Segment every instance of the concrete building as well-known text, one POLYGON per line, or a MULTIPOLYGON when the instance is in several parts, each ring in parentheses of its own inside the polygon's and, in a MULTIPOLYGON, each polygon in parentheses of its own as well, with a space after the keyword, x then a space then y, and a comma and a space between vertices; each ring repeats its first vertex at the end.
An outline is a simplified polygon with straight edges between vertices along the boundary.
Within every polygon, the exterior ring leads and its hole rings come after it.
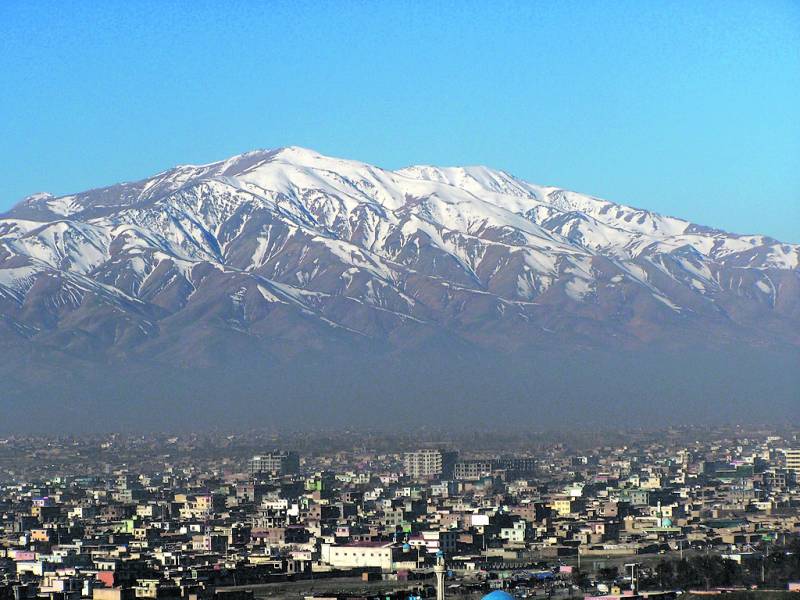
POLYGON ((296 473, 299 469, 299 458, 297 454, 293 452, 274 451, 266 454, 255 456, 248 461, 248 468, 251 476, 262 474, 282 475, 296 473))
POLYGON ((800 481, 800 448, 791 448, 786 450, 786 464, 787 470, 795 474, 794 475, 796 480, 800 481))
POLYGON ((407 476, 414 478, 426 478, 442 476, 448 477, 452 475, 453 467, 455 463, 456 453, 450 452, 446 452, 436 449, 424 449, 405 453, 404 458, 404 471, 407 476))
POLYGON ((415 550, 407 550, 393 542, 356 542, 343 545, 322 544, 320 557, 322 562, 338 569, 365 568, 378 568, 385 572, 391 572, 400 569, 412 569, 418 567, 419 553, 415 550))
POLYGON ((493 467, 492 462, 486 461, 472 460, 474 461, 459 461, 454 464, 454 479, 461 480, 477 480, 491 475, 493 467))

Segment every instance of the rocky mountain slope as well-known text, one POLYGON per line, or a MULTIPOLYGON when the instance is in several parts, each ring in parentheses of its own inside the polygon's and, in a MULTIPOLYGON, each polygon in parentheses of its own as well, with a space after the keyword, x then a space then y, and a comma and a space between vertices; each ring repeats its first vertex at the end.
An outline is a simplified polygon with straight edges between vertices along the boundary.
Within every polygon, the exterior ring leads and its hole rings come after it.
POLYGON ((326 157, 299 147, 251 152, 209 165, 177 167, 144 180, 61 197, 31 195, 0 218, 0 329, 2 337, 89 356, 93 353, 169 353, 212 361, 221 336, 262 341, 285 352, 325 345, 327 340, 382 341, 393 347, 411 347, 431 337, 445 336, 481 346, 511 349, 552 344, 585 346, 695 343, 698 339, 765 345, 776 343, 800 344, 800 247, 757 235, 736 235, 558 188, 533 185, 504 172, 482 167, 448 168, 417 166, 392 172, 359 162, 326 157))
POLYGON ((735 235, 558 188, 537 186, 485 167, 447 168, 420 166, 393 171, 291 147, 245 154, 204 166, 181 166, 143 180, 61 197, 39 194, 26 198, 0 219, 0 428, 56 429, 187 426, 276 422, 300 425, 403 422, 528 423, 659 421, 796 416, 800 374, 800 247, 757 235, 735 235))

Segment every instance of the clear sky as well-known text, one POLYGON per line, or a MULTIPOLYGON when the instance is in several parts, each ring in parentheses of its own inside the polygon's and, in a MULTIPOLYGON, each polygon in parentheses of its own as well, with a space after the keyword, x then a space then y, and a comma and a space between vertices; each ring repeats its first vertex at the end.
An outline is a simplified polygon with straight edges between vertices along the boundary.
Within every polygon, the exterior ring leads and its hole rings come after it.
POLYGON ((208 162, 251 149, 295 144, 392 168, 418 163, 446 165, 481 164, 502 168, 532 182, 565 187, 738 232, 766 233, 785 241, 800 242, 800 2, 763 0, 523 2, 402 2, 398 0, 371 2, 190 2, 168 1, 47 2, 2 0, 0 10, 0 211, 36 190, 62 194, 146 176, 177 164, 208 162))

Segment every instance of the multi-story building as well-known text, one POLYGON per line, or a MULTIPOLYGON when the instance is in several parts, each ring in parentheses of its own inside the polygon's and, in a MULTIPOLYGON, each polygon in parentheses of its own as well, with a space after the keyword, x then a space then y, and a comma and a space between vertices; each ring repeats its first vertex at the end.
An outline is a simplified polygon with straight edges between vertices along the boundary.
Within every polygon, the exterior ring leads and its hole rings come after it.
POLYGON ((493 467, 493 463, 489 461, 472 460, 468 461, 459 461, 454 464, 454 479, 461 480, 476 480, 491 475, 493 467))
POLYGON ((791 477, 788 470, 782 469, 768 469, 760 475, 760 481, 764 488, 771 490, 782 490, 786 489, 791 477))
POLYGON ((436 449, 423 449, 412 452, 407 452, 404 456, 404 471, 407 476, 414 478, 425 478, 441 476, 451 476, 457 455, 453 452, 446 452, 436 449))
POLYGON ((519 475, 534 473, 536 469, 536 459, 528 457, 505 457, 495 461, 495 468, 506 470, 511 473, 519 475))
POLYGON ((269 453, 255 456, 248 461, 248 468, 251 475, 265 474, 282 475, 296 473, 299 469, 299 456, 294 452, 274 451, 269 453))
POLYGON ((504 473, 506 478, 520 477, 535 472, 536 462, 534 458, 528 458, 505 457, 493 460, 466 460, 455 462, 453 475, 454 479, 465 480, 477 480, 487 476, 491 476, 495 472, 500 472, 504 473))
POLYGON ((796 480, 800 481, 800 448, 791 448, 786 450, 786 466, 787 470, 793 473, 796 480))

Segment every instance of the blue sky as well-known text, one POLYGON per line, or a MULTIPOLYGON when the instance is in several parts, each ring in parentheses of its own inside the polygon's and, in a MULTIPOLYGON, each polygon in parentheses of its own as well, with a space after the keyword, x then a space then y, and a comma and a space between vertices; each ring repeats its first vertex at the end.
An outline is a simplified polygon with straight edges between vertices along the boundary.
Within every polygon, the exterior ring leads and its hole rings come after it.
POLYGON ((254 148, 299 145, 392 168, 418 163, 491 165, 537 183, 562 186, 738 232, 767 233, 785 241, 800 242, 800 3, 795 1, 613 2, 267 2, 45 2, 4 0, 0 12, 0 210, 36 190, 62 194, 146 176, 176 164, 208 162, 254 148))

